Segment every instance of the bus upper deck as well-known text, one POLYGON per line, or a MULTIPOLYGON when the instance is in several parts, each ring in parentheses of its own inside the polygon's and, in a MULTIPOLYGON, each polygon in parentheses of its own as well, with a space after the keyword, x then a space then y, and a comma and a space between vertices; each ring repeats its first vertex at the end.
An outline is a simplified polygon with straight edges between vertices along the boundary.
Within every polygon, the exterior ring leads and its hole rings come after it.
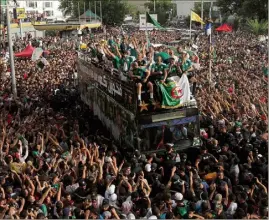
MULTIPOLYGON (((162 95, 153 94, 158 98, 158 106, 145 103, 142 107, 137 104, 137 93, 136 84, 125 77, 121 72, 112 68, 108 63, 98 63, 87 54, 78 53, 78 77, 81 96, 83 101, 90 106, 93 111, 111 132, 113 137, 122 144, 133 147, 142 151, 155 151, 161 149, 160 144, 167 142, 173 142, 181 148, 186 148, 199 145, 199 114, 195 98, 191 96, 189 100, 180 104, 175 107, 167 108, 162 108, 162 95), (187 129, 187 134, 177 138, 173 137, 175 133, 184 133, 183 129, 187 129), (175 131, 180 129, 180 132, 175 131)), ((155 89, 153 93, 158 93, 158 85, 154 84, 155 89)), ((148 91, 144 91, 145 95, 148 91)))

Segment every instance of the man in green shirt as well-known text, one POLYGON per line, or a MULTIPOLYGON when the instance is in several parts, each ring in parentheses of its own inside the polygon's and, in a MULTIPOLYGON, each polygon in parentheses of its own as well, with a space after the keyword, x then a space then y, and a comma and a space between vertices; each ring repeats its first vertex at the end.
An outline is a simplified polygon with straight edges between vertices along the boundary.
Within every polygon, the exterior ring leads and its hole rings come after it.
POLYGON ((128 55, 128 51, 125 50, 123 53, 123 55, 121 59, 120 60, 120 69, 125 73, 126 73, 130 70, 131 64, 134 60, 131 56, 128 55))
POLYGON ((180 76, 182 73, 182 71, 180 67, 175 63, 175 59, 174 58, 170 58, 170 62, 168 68, 168 78, 171 77, 176 76, 180 76))
POLYGON ((188 57, 188 53, 185 51, 183 51, 183 55, 180 66, 183 73, 186 73, 188 76, 188 72, 192 71, 193 70, 192 66, 192 62, 191 61, 188 57))
POLYGON ((130 71, 130 78, 136 82, 137 89, 138 99, 139 106, 141 106, 141 93, 142 85, 146 85, 148 88, 150 92, 150 100, 152 103, 154 102, 153 97, 153 85, 149 80, 148 82, 149 75, 150 77, 150 72, 147 70, 139 68, 138 63, 136 62, 134 62, 132 66, 134 70, 130 71))
POLYGON ((157 57, 157 61, 152 67, 151 74, 157 76, 161 76, 161 78, 160 82, 163 83, 166 81, 167 77, 167 68, 166 63, 165 65, 162 61, 162 57, 160 56, 157 57))

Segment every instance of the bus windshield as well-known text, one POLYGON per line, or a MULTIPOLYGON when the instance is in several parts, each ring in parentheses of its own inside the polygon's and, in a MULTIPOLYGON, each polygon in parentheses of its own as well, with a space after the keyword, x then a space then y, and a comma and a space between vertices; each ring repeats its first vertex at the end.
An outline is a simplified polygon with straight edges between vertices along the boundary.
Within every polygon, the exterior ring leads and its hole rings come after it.
POLYGON ((143 151, 156 151, 164 149, 164 143, 174 143, 174 145, 178 150, 182 150, 194 144, 195 138, 199 136, 199 123, 196 116, 193 116, 188 119, 184 118, 181 121, 177 119, 177 124, 173 125, 172 121, 168 121, 172 124, 165 125, 153 126, 141 126, 140 134, 139 137, 141 141, 140 144, 140 149, 143 151))

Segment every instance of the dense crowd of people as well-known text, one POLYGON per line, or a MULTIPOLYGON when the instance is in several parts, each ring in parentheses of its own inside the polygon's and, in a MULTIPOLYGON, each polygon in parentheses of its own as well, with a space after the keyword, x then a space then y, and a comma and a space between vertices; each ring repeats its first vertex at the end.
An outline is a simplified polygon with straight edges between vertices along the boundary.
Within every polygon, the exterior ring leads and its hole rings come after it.
MULTIPOLYGON (((74 219, 263 219, 268 219, 268 156, 267 81, 268 55, 262 44, 254 40, 253 36, 240 32, 228 34, 213 35, 214 47, 216 55, 213 60, 212 83, 208 79, 208 38, 202 35, 197 38, 195 52, 191 54, 189 44, 176 45, 176 51, 163 46, 151 47, 148 42, 176 41, 177 35, 155 31, 149 33, 147 43, 145 33, 141 32, 129 37, 119 35, 105 39, 103 34, 84 36, 78 42, 49 37, 32 41, 33 45, 41 41, 43 49, 49 49, 50 53, 46 58, 47 64, 40 65, 40 61, 33 62, 29 59, 15 59, 18 96, 14 97, 11 92, 10 67, 6 64, 1 64, 0 135, 0 219, 74 219), (179 151, 180 161, 171 143, 166 143, 165 155, 146 154, 136 151, 132 158, 127 160, 117 146, 108 138, 108 134, 87 106, 80 101, 76 86, 77 70, 76 63, 77 55, 76 51, 82 43, 88 44, 89 52, 96 54, 97 59, 108 59, 115 62, 113 67, 136 75, 135 69, 139 69, 137 76, 148 76, 155 72, 162 72, 163 76, 187 74, 191 83, 196 85, 195 96, 200 108, 203 145, 199 148, 200 152, 194 163, 189 160, 189 155, 179 151), (167 64, 163 65, 161 58, 155 63, 154 56, 156 52, 166 51, 170 56, 167 64), (199 63, 201 68, 195 68, 194 63, 199 63), (127 68, 122 60, 129 62, 127 68)), ((14 50, 20 50, 30 42, 26 40, 14 43, 14 50)), ((148 83, 146 80, 137 83, 148 83)))

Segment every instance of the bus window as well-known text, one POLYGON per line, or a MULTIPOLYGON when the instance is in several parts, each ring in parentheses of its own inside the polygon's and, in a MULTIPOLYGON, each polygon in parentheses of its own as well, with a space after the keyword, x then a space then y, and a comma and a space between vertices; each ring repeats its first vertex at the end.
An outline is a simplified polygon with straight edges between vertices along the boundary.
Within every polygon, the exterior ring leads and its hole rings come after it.
POLYGON ((164 148, 164 144, 167 143, 173 143, 177 149, 185 149, 183 148, 188 147, 193 144, 192 143, 194 138, 195 137, 199 136, 198 126, 197 122, 189 122, 191 123, 172 125, 174 126, 160 126, 141 129, 140 134, 141 143, 140 144, 141 151, 147 151, 160 150, 164 148))

